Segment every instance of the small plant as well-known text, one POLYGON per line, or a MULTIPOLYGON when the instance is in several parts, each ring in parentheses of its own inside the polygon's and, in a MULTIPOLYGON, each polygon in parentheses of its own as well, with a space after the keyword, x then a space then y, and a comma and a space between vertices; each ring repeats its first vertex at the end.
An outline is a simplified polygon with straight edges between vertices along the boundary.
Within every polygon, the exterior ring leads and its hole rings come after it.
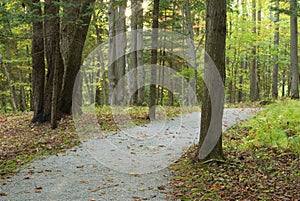
POLYGON ((261 111, 256 117, 257 118, 252 119, 242 126, 243 129, 248 131, 249 135, 246 137, 245 142, 250 143, 255 146, 264 146, 275 147, 282 150, 291 150, 295 153, 300 153, 300 120, 299 116, 300 112, 300 101, 285 101, 275 104, 269 105, 266 110, 261 111))

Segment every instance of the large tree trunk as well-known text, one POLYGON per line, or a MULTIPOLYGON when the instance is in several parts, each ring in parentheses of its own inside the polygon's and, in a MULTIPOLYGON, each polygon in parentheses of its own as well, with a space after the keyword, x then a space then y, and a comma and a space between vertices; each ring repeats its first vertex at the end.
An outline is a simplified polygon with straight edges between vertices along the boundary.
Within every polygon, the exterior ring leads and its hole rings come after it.
MULTIPOLYGON (((45 21, 45 33, 46 55, 48 70, 45 92, 44 119, 44 121, 50 121, 51 117, 52 105, 52 94, 54 85, 59 85, 59 83, 53 83, 54 75, 54 70, 57 64, 57 70, 63 71, 63 64, 61 56, 59 49, 60 47, 60 25, 59 10, 59 6, 52 0, 45 0, 45 13, 47 17, 45 21)), ((63 80, 61 79, 56 79, 56 81, 63 80)), ((55 102, 55 106, 57 105, 55 102)))
POLYGON ((71 42, 69 43, 67 51, 69 52, 68 56, 65 60, 65 67, 64 82, 62 86, 62 91, 59 102, 60 112, 66 114, 70 114, 71 112, 72 100, 73 88, 75 81, 77 75, 80 69, 82 62, 82 54, 84 45, 89 27, 90 22, 93 11, 93 5, 95 2, 95 0, 86 0, 81 3, 79 18, 78 16, 77 21, 77 25, 74 32, 74 35, 71 42))
POLYGON ((205 160, 223 157, 222 144, 222 120, 224 104, 224 92, 225 70, 225 52, 226 30, 226 0, 208 0, 206 3, 206 38, 205 49, 207 54, 205 57, 205 64, 204 77, 205 85, 203 95, 201 118, 201 126, 198 155, 197 156, 198 160, 205 160), (216 68, 212 65, 213 61, 216 66, 216 68), (208 60, 210 55, 212 62, 208 60))
POLYGON ((115 10, 117 11, 116 18, 116 28, 115 26, 116 34, 116 67, 115 72, 116 74, 118 86, 117 90, 116 99, 116 104, 120 105, 123 101, 125 96, 125 81, 126 79, 124 78, 125 74, 126 58, 126 48, 127 44, 126 33, 126 21, 125 12, 127 4, 127 0, 123 0, 122 2, 121 0, 119 7, 115 10), (118 83, 121 81, 123 83, 118 83))
POLYGON ((280 18, 279 10, 276 9, 279 9, 279 0, 276 0, 275 3, 275 9, 276 7, 275 13, 275 17, 274 21, 275 25, 274 40, 274 47, 276 48, 276 52, 273 57, 274 59, 273 71, 272 76, 272 97, 276 99, 278 98, 278 71, 279 67, 278 63, 279 43, 279 16, 280 18))
POLYGON ((28 4, 31 11, 33 17, 32 28, 32 53, 31 51, 32 57, 32 91, 33 105, 34 115, 31 122, 43 122, 44 100, 44 88, 45 74, 44 51, 44 46, 43 27, 43 23, 40 19, 42 15, 41 5, 39 0, 32 0, 31 4, 28 4))
POLYGON ((291 87, 290 95, 292 99, 299 99, 299 78, 298 59, 298 36, 297 9, 297 0, 290 0, 290 8, 291 12, 290 21, 290 47, 291 45, 290 52, 291 74, 292 74, 291 87))
POLYGON ((156 88, 156 79, 157 73, 156 69, 157 59, 158 33, 158 26, 159 10, 159 6, 160 0, 154 0, 153 11, 152 31, 152 41, 151 60, 151 75, 150 94, 149 114, 149 118, 152 120, 155 119, 155 109, 157 93, 156 88))

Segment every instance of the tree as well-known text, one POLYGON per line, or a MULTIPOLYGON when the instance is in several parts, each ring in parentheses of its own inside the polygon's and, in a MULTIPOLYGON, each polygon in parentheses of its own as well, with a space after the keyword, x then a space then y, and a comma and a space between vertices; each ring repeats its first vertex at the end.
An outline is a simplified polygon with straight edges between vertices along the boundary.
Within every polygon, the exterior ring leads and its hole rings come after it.
POLYGON ((122 78, 124 83, 125 68, 126 62, 125 58, 126 48, 126 32, 125 34, 126 28, 126 23, 125 13, 127 1, 119 1, 111 0, 109 3, 108 19, 109 23, 109 56, 108 60, 109 66, 108 70, 109 88, 109 104, 111 105, 120 104, 123 100, 125 93, 125 87, 123 83, 122 84, 118 83, 122 78), (117 88, 118 91, 116 91, 116 86, 117 88))
POLYGON ((63 73, 57 74, 56 75, 60 75, 60 78, 54 77, 55 69, 58 70, 64 71, 63 62, 61 57, 60 48, 60 31, 59 33, 60 27, 59 8, 56 4, 57 2, 50 0, 45 0, 45 15, 48 16, 44 23, 45 39, 46 61, 47 59, 47 76, 45 92, 44 107, 43 121, 47 121, 51 120, 55 128, 56 114, 51 113, 54 111, 57 112, 57 108, 53 108, 54 106, 57 107, 57 98, 53 104, 53 92, 57 94, 58 87, 58 83, 55 83, 56 80, 62 82, 63 78, 63 73), (55 120, 50 118, 54 118, 55 116, 55 120), (55 89, 54 85, 56 87, 56 91, 55 89))
POLYGON ((297 9, 297 0, 290 0, 290 9, 291 13, 290 18, 290 47, 291 45, 290 54, 290 61, 292 78, 291 81, 291 88, 290 95, 292 99, 299 99, 299 78, 298 59, 298 36, 297 9))
POLYGON ((137 38, 137 19, 138 21, 137 15, 138 9, 139 9, 137 0, 131 0, 131 9, 132 13, 131 18, 131 33, 130 50, 131 48, 130 57, 130 66, 129 70, 131 70, 131 72, 129 78, 129 88, 131 96, 130 98, 130 102, 131 104, 135 104, 138 102, 137 89, 137 38))
POLYGON ((159 6, 160 0, 155 0, 154 3, 153 8, 153 12, 152 31, 152 40, 151 59, 151 75, 150 94, 149 114, 149 118, 151 119, 155 119, 155 109, 157 93, 156 90, 156 78, 157 74, 156 69, 157 59, 157 55, 158 35, 158 26, 159 10, 159 6))
POLYGON ((137 3, 138 7, 137 16, 137 30, 138 28, 137 35, 137 67, 139 67, 137 71, 137 75, 138 97, 137 96, 138 101, 138 105, 142 105, 143 101, 144 101, 145 91, 145 71, 143 67, 144 63, 143 52, 143 11, 142 3, 143 5, 143 0, 138 0, 137 3))
POLYGON ((222 86, 225 82, 225 58, 226 24, 226 0, 208 0, 206 3, 206 36, 205 49, 207 54, 205 57, 205 63, 204 78, 205 84, 202 101, 201 124, 199 147, 197 154, 197 160, 205 160, 223 157, 222 144, 222 120, 224 104, 224 90, 218 83, 218 77, 220 80, 222 86), (217 69, 215 69, 209 60, 209 56, 214 63, 217 69), (210 125, 213 120, 214 125, 210 125), (214 119, 211 119, 213 115, 214 119))
MULTIPOLYGON (((79 7, 79 12, 74 22, 73 20, 67 22, 69 26, 75 26, 74 31, 71 36, 70 41, 71 41, 67 47, 66 51, 68 55, 67 59, 64 59, 65 65, 65 69, 61 92, 58 106, 60 111, 64 114, 71 114, 73 88, 75 81, 77 75, 80 69, 82 62, 82 54, 84 45, 87 35, 91 19, 93 12, 95 0, 88 0, 80 1, 78 0, 78 4, 74 8, 79 7)), ((71 12, 67 14, 66 13, 67 19, 73 19, 69 16, 75 15, 71 12)), ((74 9, 72 5, 64 9, 67 11, 73 8, 74 9)), ((70 37, 70 34, 64 35, 61 36, 70 37)), ((65 58, 64 54, 62 58, 65 58)))
POLYGON ((34 116, 31 122, 42 122, 51 120, 53 129, 56 127, 56 113, 67 114, 71 114, 73 88, 77 74, 82 63, 82 56, 83 48, 88 31, 95 0, 75 1, 61 1, 46 0, 43 10, 40 1, 32 1, 27 4, 36 18, 33 18, 32 23, 33 27, 32 38, 33 84, 33 92, 34 116), (46 50, 47 68, 46 85, 45 82, 44 48, 46 50), (62 24, 62 28, 60 30, 60 24, 62 24), (44 18, 44 27, 42 20, 44 18), (45 32, 45 38, 42 37, 45 32))
POLYGON ((123 0, 119 2, 119 4, 118 9, 115 10, 116 14, 115 18, 116 22, 115 27, 116 35, 115 39, 116 39, 115 43, 116 47, 116 59, 115 57, 116 63, 116 67, 115 72, 117 77, 118 89, 117 92, 116 97, 116 101, 118 105, 124 101, 125 93, 125 84, 122 84, 118 83, 119 82, 120 82, 124 83, 125 79, 124 78, 125 74, 126 58, 126 49, 127 45, 126 30, 126 19, 125 14, 127 2, 127 0, 123 0))
POLYGON ((277 50, 274 56, 274 62, 272 78, 272 97, 276 99, 277 97, 278 99, 278 69, 279 67, 278 62, 278 58, 279 40, 279 23, 278 25, 280 18, 280 14, 278 8, 279 10, 279 0, 276 0, 275 3, 275 17, 274 21, 275 25, 274 40, 274 46, 276 49, 277 50))
MULTIPOLYGON (((257 91, 258 93, 257 84, 257 73, 256 75, 257 69, 257 61, 256 59, 257 49, 256 45, 253 45, 252 50, 252 56, 250 70, 250 99, 251 101, 255 101, 258 100, 257 91)), ((253 25, 252 30, 253 34, 255 34, 257 33, 256 26, 256 0, 252 0, 252 17, 253 25)))
POLYGON ((40 20, 42 13, 41 4, 39 0, 34 0, 28 4, 33 17, 32 20, 32 76, 33 106, 34 114, 32 120, 34 122, 40 121, 43 119, 44 109, 44 87, 45 73, 44 50, 43 24, 42 20, 40 20))

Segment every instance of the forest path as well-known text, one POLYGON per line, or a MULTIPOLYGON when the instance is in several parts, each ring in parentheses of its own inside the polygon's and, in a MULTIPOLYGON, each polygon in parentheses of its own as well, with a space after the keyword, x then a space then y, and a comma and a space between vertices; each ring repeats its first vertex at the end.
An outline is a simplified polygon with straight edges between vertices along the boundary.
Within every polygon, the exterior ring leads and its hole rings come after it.
MULTIPOLYGON (((156 171, 145 170, 148 174, 134 174, 126 173, 129 169, 118 169, 116 164, 110 168, 106 167, 97 161, 86 145, 90 146, 92 142, 86 142, 85 145, 68 150, 66 153, 48 157, 43 160, 34 161, 30 166, 14 176, 7 181, 0 183, 0 200, 96 200, 104 201, 143 200, 163 200, 168 198, 168 179, 170 175, 168 168, 162 168, 156 171), (112 169, 121 170, 116 171, 112 169)), ((170 134, 170 126, 175 125, 179 125, 184 128, 183 133, 195 133, 195 129, 199 128, 200 113, 190 113, 181 117, 175 118, 162 124, 156 122, 154 127, 161 131, 164 127, 170 134)), ((235 124, 244 120, 261 109, 254 108, 232 108, 224 110, 223 126, 223 130, 235 124)), ((149 161, 140 161, 140 163, 135 163, 146 167, 151 165, 149 161)), ((153 162, 160 160, 154 154, 152 158, 153 162)), ((164 139, 159 139, 160 143, 164 144, 164 139)), ((126 146, 132 142, 123 142, 126 146)), ((140 130, 142 127, 136 127, 135 130, 140 130)), ((143 171, 140 169, 133 169, 139 171, 143 171)), ((164 130, 161 132, 168 132, 164 130)))

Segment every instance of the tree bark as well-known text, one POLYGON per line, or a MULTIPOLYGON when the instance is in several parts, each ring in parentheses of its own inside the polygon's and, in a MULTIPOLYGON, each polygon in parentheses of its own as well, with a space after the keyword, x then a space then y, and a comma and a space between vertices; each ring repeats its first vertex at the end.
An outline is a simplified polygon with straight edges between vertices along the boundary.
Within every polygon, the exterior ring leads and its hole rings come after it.
POLYGON ((127 0, 122 0, 124 1, 121 1, 119 6, 116 10, 117 12, 115 20, 116 20, 116 28, 115 26, 116 34, 116 67, 115 72, 116 74, 118 86, 116 97, 116 104, 120 105, 123 101, 125 96, 125 81, 126 79, 124 78, 125 74, 126 58, 126 48, 127 44, 126 33, 126 21, 125 12, 127 4, 127 0), (121 81, 123 83, 118 83, 121 81))
POLYGON ((226 30, 226 0, 208 0, 206 3, 206 38, 205 49, 207 54, 205 57, 205 66, 204 75, 205 85, 203 95, 201 118, 201 125, 199 147, 197 157, 198 160, 208 160, 223 157, 222 144, 222 120, 224 104, 224 94, 225 72, 225 52, 226 30), (212 62, 210 62, 208 58, 210 55, 212 62), (217 70, 213 66, 212 61, 216 66, 217 70), (212 121, 214 125, 210 125, 212 121))
POLYGON ((291 12, 290 21, 290 47, 291 45, 290 52, 291 74, 292 74, 290 95, 292 99, 299 99, 299 78, 298 59, 298 32, 297 13, 297 0, 290 0, 290 8, 291 12))
POLYGON ((130 104, 137 104, 138 100, 137 91, 137 38, 137 23, 138 17, 137 19, 138 5, 138 1, 136 0, 131 0, 131 9, 132 13, 131 18, 131 29, 130 54, 130 60, 129 71, 131 71, 129 78, 129 88, 131 97, 130 98, 130 104))
POLYGON ((76 78, 81 66, 82 62, 82 54, 84 45, 89 27, 91 18, 93 12, 95 0, 86 0, 81 3, 80 14, 77 20, 80 22, 76 27, 73 38, 71 43, 69 43, 68 49, 69 55, 68 53, 68 58, 65 59, 65 67, 64 82, 62 86, 62 92, 60 96, 59 105, 60 111, 65 114, 71 114, 73 88, 76 78))
POLYGON ((137 30, 138 28, 137 35, 137 65, 138 69, 137 71, 138 77, 137 75, 138 94, 138 105, 142 105, 145 95, 145 71, 143 65, 144 67, 143 48, 143 7, 142 9, 143 0, 137 0, 138 10, 136 14, 137 16, 137 30))
MULTIPOLYGON (((256 45, 254 44, 252 48, 252 56, 250 68, 250 99, 251 101, 255 101, 258 99, 257 94, 257 74, 256 76, 257 68, 257 64, 256 53, 257 55, 256 49, 256 45)), ((253 24, 252 32, 255 36, 256 34, 256 0, 252 0, 252 21, 254 25, 253 24)))
POLYGON ((189 46, 191 50, 192 57, 192 61, 189 61, 191 65, 190 67, 193 68, 193 78, 191 78, 191 82, 190 83, 191 87, 189 87, 189 91, 188 100, 189 105, 195 105, 197 98, 198 97, 194 96, 196 94, 197 78, 197 67, 196 54, 194 41, 193 22, 192 16, 191 13, 190 1, 189 0, 185 0, 184 3, 185 23, 186 29, 188 33, 188 41, 186 41, 189 46))
POLYGON ((244 55, 242 55, 241 57, 240 66, 239 79, 238 83, 239 81, 238 96, 238 103, 244 102, 243 101, 243 95, 244 97, 243 89, 244 75, 242 75, 246 72, 244 72, 246 68, 246 59, 244 55))
POLYGON ((56 56, 54 66, 53 81, 52 92, 51 109, 51 125, 52 129, 58 128, 57 127, 57 113, 58 109, 57 106, 58 98, 59 90, 58 92, 59 86, 58 88, 59 81, 58 83, 59 75, 58 73, 60 66, 61 68, 60 51, 59 45, 57 45, 55 50, 55 54, 56 56))
POLYGON ((115 5, 115 1, 114 0, 110 0, 109 5, 108 11, 109 31, 109 42, 108 69, 109 90, 109 105, 114 105, 115 103, 115 97, 114 90, 116 86, 117 82, 116 71, 115 73, 116 65, 116 56, 115 37, 116 33, 115 28, 116 13, 114 5, 115 5))
POLYGON ((33 17, 32 26, 32 48, 31 52, 32 56, 32 88, 33 108, 34 114, 32 120, 33 123, 37 122, 41 123, 43 121, 44 101, 45 72, 44 51, 44 45, 43 26, 43 22, 41 21, 42 13, 40 0, 32 0, 31 4, 28 4, 33 17))
POLYGON ((159 10, 159 6, 160 0, 154 0, 153 11, 152 31, 152 40, 151 59, 151 76, 150 91, 150 95, 149 114, 149 118, 152 120, 154 120, 156 115, 155 114, 156 96, 157 98, 156 89, 156 85, 157 73, 156 69, 157 59, 158 33, 158 24, 159 10))
MULTIPOLYGON (((44 121, 51 121, 51 113, 54 108, 52 108, 54 103, 52 103, 53 97, 52 92, 53 94, 53 86, 57 84, 53 82, 54 76, 54 70, 56 65, 60 65, 63 69, 63 64, 58 62, 62 62, 60 53, 57 49, 59 50, 60 42, 60 37, 59 33, 60 28, 59 7, 55 2, 58 1, 49 0, 45 0, 45 14, 47 17, 44 24, 45 32, 46 55, 48 70, 47 75, 47 79, 45 91, 45 95, 44 116, 44 121)), ((55 102, 55 106, 57 105, 55 102)))
POLYGON ((279 43, 279 24, 278 24, 280 19, 279 8, 279 0, 276 0, 275 3, 275 17, 274 21, 275 25, 274 40, 274 47, 276 48, 276 52, 273 57, 274 59, 273 71, 272 76, 272 97, 275 99, 279 98, 278 97, 278 73, 279 67, 278 63, 279 43))

